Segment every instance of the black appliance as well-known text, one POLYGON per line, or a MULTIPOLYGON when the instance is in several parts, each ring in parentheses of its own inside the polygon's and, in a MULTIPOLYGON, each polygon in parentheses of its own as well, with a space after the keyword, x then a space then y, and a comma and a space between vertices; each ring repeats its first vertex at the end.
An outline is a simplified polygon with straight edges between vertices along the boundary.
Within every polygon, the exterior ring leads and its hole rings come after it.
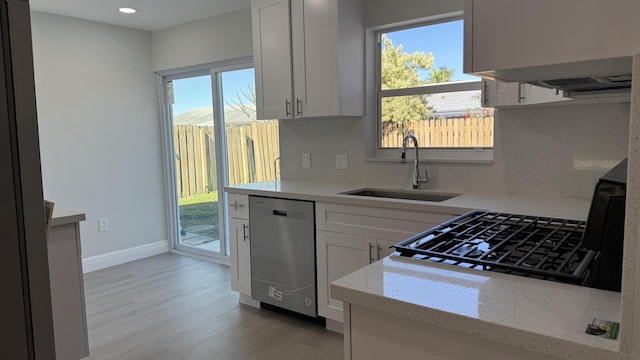
POLYGON ((592 273, 589 286, 606 290, 621 291, 622 263, 624 236, 625 209, 627 168, 627 159, 625 159, 600 178, 596 185, 588 218, 583 240, 583 246, 598 252, 592 267, 592 273))
POLYGON ((494 271, 615 291, 620 291, 621 278, 626 178, 626 159, 601 178, 597 182, 587 222, 581 221, 483 211, 472 211, 394 245, 399 255, 482 270, 494 271))

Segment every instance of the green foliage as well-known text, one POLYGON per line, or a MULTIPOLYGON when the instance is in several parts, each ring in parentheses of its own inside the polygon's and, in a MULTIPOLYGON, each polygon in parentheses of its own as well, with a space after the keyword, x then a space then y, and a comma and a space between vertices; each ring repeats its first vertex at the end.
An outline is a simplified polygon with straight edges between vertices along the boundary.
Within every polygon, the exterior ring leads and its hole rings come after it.
POLYGON ((180 206, 184 205, 188 205, 200 203, 205 202, 218 202, 218 192, 219 191, 215 190, 207 193, 198 194, 187 197, 181 198, 178 201, 180 206))
MULTIPOLYGON (((416 52, 410 54, 405 52, 402 45, 395 47, 391 39, 382 34, 381 65, 381 84, 382 90, 417 87, 429 84, 450 81, 453 75, 453 70, 443 67, 432 69, 435 60, 432 53, 416 52), (428 78, 424 79, 420 76, 420 71, 427 71, 431 70, 428 78)), ((381 120, 386 126, 395 125, 404 127, 409 122, 427 119, 430 114, 427 95, 410 96, 386 97, 382 99, 381 109, 382 107, 381 120)))
POLYGON ((446 67, 440 67, 437 69, 431 69, 430 76, 430 80, 429 78, 428 83, 432 84, 435 83, 443 83, 451 81, 451 79, 453 75, 453 70, 446 67))
POLYGON ((391 39, 383 35, 382 39, 382 68, 381 77, 383 90, 422 86, 427 83, 420 77, 418 70, 428 70, 433 66, 434 58, 432 53, 417 52, 410 54, 405 52, 402 45, 394 47, 391 39))
POLYGON ((218 212, 218 191, 213 191, 208 193, 194 195, 189 197, 179 199, 180 226, 187 231, 210 237, 214 239, 219 239, 218 212), (210 227, 198 227, 202 225, 210 225, 210 227))

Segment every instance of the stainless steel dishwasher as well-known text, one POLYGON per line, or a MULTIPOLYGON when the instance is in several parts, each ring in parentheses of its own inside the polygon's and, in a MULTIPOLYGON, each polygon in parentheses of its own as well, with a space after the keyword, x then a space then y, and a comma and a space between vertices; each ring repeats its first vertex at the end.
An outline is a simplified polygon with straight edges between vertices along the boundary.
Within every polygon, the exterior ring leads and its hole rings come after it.
POLYGON ((251 288, 252 298, 261 302, 317 318, 315 244, 315 219, 314 202, 250 196, 249 206, 251 243, 251 288))

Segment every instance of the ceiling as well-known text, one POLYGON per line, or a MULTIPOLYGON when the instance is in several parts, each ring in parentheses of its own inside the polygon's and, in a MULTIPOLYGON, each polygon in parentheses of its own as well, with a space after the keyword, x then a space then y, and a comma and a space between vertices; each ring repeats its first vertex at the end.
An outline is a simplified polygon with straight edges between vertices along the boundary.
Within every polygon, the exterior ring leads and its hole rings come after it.
POLYGON ((250 6, 251 0, 29 0, 30 6, 32 10, 117 25, 141 30, 154 31, 197 20, 245 8, 250 6), (125 15, 118 12, 118 7, 130 7, 138 9, 138 13, 131 15, 125 15))

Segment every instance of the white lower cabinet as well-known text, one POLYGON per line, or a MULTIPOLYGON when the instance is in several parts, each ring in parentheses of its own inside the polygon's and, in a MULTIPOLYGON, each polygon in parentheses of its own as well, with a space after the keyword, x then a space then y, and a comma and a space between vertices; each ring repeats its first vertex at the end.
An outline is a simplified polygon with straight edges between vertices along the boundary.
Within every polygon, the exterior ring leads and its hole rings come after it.
POLYGON ((453 331, 437 326, 429 325, 416 320, 398 316, 368 308, 361 305, 347 304, 348 316, 344 326, 345 350, 345 360, 392 359, 454 360, 480 359, 503 360, 559 360, 559 358, 535 352, 508 344, 502 344, 476 336, 453 331))
POLYGON ((231 285, 231 289, 247 296, 251 297, 251 276, 250 253, 250 240, 249 217, 249 197, 245 194, 240 194, 228 193, 228 200, 229 208, 228 212, 229 216, 228 221, 229 230, 231 285))
POLYGON ((394 250, 391 246, 422 231, 426 230, 455 216, 451 214, 430 213, 381 208, 377 208, 325 203, 316 203, 316 247, 317 265, 318 311, 319 315, 332 320, 343 322, 343 306, 342 302, 331 297, 329 284, 334 281, 367 265, 391 254, 394 250))
POLYGON ((331 298, 328 284, 370 263, 370 244, 376 240, 360 236, 320 231, 316 231, 316 246, 318 286, 318 312, 320 316, 341 322, 343 318, 343 312, 342 301, 331 298))
POLYGON ((397 243, 397 241, 391 241, 379 239, 377 239, 376 246, 377 247, 373 250, 377 256, 377 259, 381 259, 393 253, 395 249, 391 247, 397 243))
POLYGON ((231 263, 231 286, 232 290, 237 291, 242 294, 251 296, 251 278, 250 255, 250 245, 249 220, 230 218, 229 223, 231 263))

